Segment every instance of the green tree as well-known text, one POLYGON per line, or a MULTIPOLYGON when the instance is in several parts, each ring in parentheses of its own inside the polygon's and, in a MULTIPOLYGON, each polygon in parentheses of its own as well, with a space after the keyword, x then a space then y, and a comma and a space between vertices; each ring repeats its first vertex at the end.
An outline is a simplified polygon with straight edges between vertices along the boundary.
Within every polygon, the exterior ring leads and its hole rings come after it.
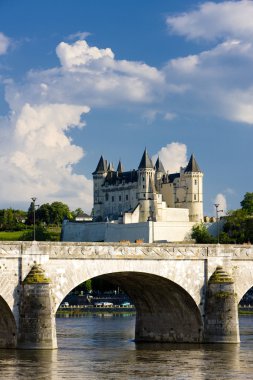
MULTIPOLYGON (((35 233, 36 242, 37 241, 51 241, 51 236, 49 232, 47 231, 45 227, 41 226, 36 226, 35 233)), ((29 231, 23 233, 22 238, 23 241, 33 241, 34 237, 34 233, 33 230, 29 230, 29 231)))
POLYGON ((14 230, 17 223, 15 219, 15 216, 13 210, 10 208, 4 210, 3 220, 3 224, 4 230, 8 231, 12 231, 14 230))
POLYGON ((228 236, 230 242, 236 244, 240 244, 245 243, 249 241, 253 241, 252 237, 252 217, 250 217, 245 209, 238 209, 233 211, 229 211, 225 219, 225 223, 223 229, 224 233, 228 236))
POLYGON ((34 222, 34 211, 35 205, 34 207, 34 202, 31 202, 27 212, 27 218, 26 222, 28 225, 32 225, 34 222))
POLYGON ((215 243, 215 238, 210 235, 207 229, 203 223, 193 226, 191 237, 197 242, 195 243, 204 244, 215 243))
POLYGON ((252 192, 247 192, 244 196, 244 198, 241 202, 242 210, 244 210, 247 214, 252 215, 253 215, 253 194, 252 192))
POLYGON ((71 212, 73 218, 78 217, 76 216, 80 215, 84 214, 84 211, 80 208, 79 208, 75 209, 75 210, 71 212))
POLYGON ((36 218, 37 222, 48 225, 52 222, 51 221, 52 208, 49 203, 45 203, 47 204, 42 204, 36 211, 36 218))
POLYGON ((61 202, 53 202, 51 205, 51 224, 60 225, 66 217, 68 219, 72 219, 72 216, 70 211, 68 205, 65 204, 61 202))

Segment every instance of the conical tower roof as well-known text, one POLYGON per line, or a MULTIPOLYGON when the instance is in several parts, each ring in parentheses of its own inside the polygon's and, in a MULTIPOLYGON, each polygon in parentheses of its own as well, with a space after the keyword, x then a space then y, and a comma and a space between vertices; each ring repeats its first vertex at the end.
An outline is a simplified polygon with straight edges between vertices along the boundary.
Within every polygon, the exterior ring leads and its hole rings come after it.
POLYGON ((121 161, 122 160, 119 160, 118 167, 117 166, 117 171, 118 173, 122 173, 124 169, 122 164, 121 161))
POLYGON ((184 171, 185 173, 188 172, 201 172, 201 171, 193 154, 192 154, 189 161, 187 166, 186 167, 184 171))
POLYGON ((146 147, 145 150, 143 154, 142 158, 139 165, 138 169, 145 169, 149 168, 153 169, 153 164, 147 152, 147 151, 146 147))
POLYGON ((155 166, 156 171, 165 173, 165 170, 163 165, 159 157, 160 156, 158 156, 155 166))
POLYGON ((109 171, 115 171, 114 168, 113 163, 109 163, 108 170, 109 171))
POLYGON ((103 156, 101 156, 95 171, 91 174, 95 174, 104 173, 107 171, 107 162, 108 161, 104 160, 103 156))

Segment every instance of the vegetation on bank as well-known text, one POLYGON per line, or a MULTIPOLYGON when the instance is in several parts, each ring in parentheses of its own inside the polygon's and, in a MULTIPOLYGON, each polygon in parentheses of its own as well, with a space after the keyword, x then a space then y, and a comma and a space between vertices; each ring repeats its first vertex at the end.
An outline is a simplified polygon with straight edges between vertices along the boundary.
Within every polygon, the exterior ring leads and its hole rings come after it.
MULTIPOLYGON (((25 229, 27 230, 13 231, 0 231, 0 241, 32 241, 33 239, 34 234, 34 230, 30 228, 25 229)), ((60 241, 61 227, 45 227, 41 228, 37 225, 35 231, 36 236, 36 240, 41 241, 60 241)))
POLYGON ((17 210, 10 208, 0 210, 0 241, 30 241, 34 239, 34 216, 35 218, 35 235, 37 241, 60 241, 61 226, 64 219, 73 219, 79 215, 85 214, 81 208, 71 211, 70 211, 69 206, 61 202, 57 202, 42 204, 41 206, 37 205, 32 201, 27 211, 21 210, 17 210))
MULTIPOLYGON (((226 216, 222 217, 222 224, 223 228, 219 235, 219 242, 222 244, 245 244, 253 242, 253 193, 247 192, 241 202, 241 208, 236 210, 229 211, 226 216)), ((197 242, 195 243, 212 244, 217 243, 217 238, 211 236, 204 224, 198 224, 193 227, 192 234, 192 238, 197 242)))

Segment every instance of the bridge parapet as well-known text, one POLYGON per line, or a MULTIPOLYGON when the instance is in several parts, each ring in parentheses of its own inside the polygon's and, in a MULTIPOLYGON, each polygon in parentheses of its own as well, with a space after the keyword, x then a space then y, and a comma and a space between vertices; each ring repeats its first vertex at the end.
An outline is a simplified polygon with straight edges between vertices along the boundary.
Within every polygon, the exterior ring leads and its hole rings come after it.
POLYGON ((13 258, 28 256, 34 256, 39 255, 46 256, 50 259, 67 259, 71 258, 94 259, 98 258, 109 259, 155 259, 160 260, 173 259, 205 259, 213 257, 218 257, 229 258, 234 260, 238 259, 253 260, 253 247, 250 245, 218 245, 190 244, 146 243, 139 244, 131 243, 115 243, 57 242, 35 242, 1 242, 0 247, 0 258, 4 257, 13 258))

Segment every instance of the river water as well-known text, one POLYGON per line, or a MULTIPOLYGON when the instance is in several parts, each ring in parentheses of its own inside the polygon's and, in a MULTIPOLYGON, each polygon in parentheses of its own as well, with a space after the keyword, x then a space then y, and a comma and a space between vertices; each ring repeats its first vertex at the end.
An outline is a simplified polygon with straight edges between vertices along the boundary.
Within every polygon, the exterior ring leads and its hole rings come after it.
POLYGON ((0 379, 50 380, 71 379, 108 380, 115 379, 175 379, 179 380, 192 379, 196 380, 200 379, 211 380, 235 379, 240 380, 253 379, 253 316, 244 316, 240 318, 241 344, 223 345, 149 344, 137 344, 133 341, 135 317, 133 315, 113 316, 108 314, 77 318, 57 318, 58 350, 49 351, 17 350, 0 350, 0 379))

